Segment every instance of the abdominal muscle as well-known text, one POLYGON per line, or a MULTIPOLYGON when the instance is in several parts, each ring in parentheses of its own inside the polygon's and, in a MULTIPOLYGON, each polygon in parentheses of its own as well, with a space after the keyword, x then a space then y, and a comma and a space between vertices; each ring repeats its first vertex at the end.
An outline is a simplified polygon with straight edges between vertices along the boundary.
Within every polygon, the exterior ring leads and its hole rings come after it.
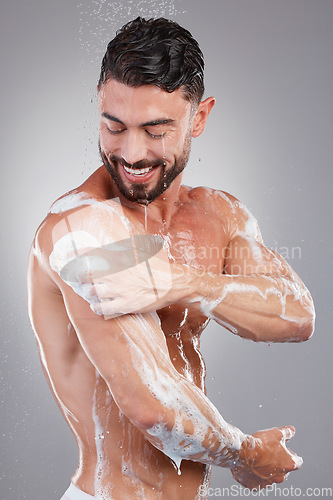
MULTIPOLYGON (((79 448, 80 456, 79 466, 72 478, 73 483, 83 491, 101 500, 159 499, 190 500, 198 498, 199 486, 209 481, 210 475, 210 467, 200 463, 183 460, 181 464, 181 474, 179 474, 171 460, 147 441, 143 435, 117 407, 104 380, 98 373, 86 356, 78 340, 72 325, 67 335, 69 346, 68 366, 60 371, 58 364, 57 378, 61 372, 67 374, 66 381, 58 381, 58 397, 61 401, 60 406, 74 434, 79 448), (63 392, 60 388, 62 385, 67 388, 63 392)), ((172 306, 159 312, 163 331, 169 331, 166 336, 171 360, 178 371, 204 390, 204 363, 199 351, 199 331, 195 336, 188 326, 189 322, 183 320, 189 318, 190 314, 177 306, 172 306), (178 320, 179 329, 175 328, 178 320)), ((205 323, 194 321, 203 327, 205 323)))

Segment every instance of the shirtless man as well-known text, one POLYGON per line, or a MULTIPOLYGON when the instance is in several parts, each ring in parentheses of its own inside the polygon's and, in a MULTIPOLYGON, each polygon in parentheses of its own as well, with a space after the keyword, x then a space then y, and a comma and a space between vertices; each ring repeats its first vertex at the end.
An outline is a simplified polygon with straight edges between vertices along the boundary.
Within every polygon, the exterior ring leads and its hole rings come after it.
POLYGON ((100 150, 103 163, 82 185, 56 201, 36 233, 29 260, 29 313, 38 343, 44 372, 58 404, 77 441, 80 455, 79 465, 63 499, 206 499, 212 465, 230 468, 233 477, 244 486, 252 489, 282 482, 289 472, 299 468, 303 461, 285 446, 296 430, 291 426, 274 428, 248 435, 226 422, 205 395, 205 367, 200 351, 200 335, 211 318, 242 338, 267 342, 301 342, 311 337, 314 325, 314 311, 311 296, 299 278, 282 258, 264 246, 255 219, 237 199, 227 193, 201 187, 193 188, 182 185, 182 175, 189 156, 191 139, 202 133, 214 102, 212 97, 203 100, 203 58, 197 43, 188 32, 173 22, 163 19, 146 21, 139 18, 124 27, 109 45, 103 61, 98 90, 100 117, 100 150))

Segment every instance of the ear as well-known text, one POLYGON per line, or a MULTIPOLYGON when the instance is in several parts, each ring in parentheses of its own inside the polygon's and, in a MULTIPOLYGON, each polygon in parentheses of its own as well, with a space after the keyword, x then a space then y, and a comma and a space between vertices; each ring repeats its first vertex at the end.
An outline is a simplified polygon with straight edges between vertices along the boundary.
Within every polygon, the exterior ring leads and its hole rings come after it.
POLYGON ((193 119, 192 133, 192 137, 198 137, 204 130, 209 114, 213 107, 215 103, 215 97, 209 97, 200 103, 196 112, 193 119))

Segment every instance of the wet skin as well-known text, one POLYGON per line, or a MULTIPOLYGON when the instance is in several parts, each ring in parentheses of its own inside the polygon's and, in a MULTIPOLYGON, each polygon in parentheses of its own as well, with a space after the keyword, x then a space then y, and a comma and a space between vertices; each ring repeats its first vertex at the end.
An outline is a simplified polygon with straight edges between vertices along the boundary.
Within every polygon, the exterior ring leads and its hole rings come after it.
MULTIPOLYGON (((138 429, 120 411, 110 395, 106 383, 101 377, 96 377, 96 369, 86 355, 69 320, 60 290, 36 263, 34 280, 38 282, 34 299, 41 310, 47 310, 47 331, 42 319, 35 325, 46 357, 47 377, 52 380, 52 386, 61 402, 60 407, 71 426, 79 446, 81 459, 79 468, 73 477, 74 483, 84 491, 93 495, 96 463, 95 426, 92 416, 94 393, 97 382, 97 410, 104 432, 103 448, 106 462, 110 467, 107 479, 113 487, 112 498, 129 498, 138 498, 138 492, 143 491, 145 499, 156 498, 167 499, 169 494, 178 499, 195 499, 199 487, 209 476, 209 466, 191 461, 183 461, 181 468, 182 474, 178 475, 169 458, 149 443, 138 429)), ((205 220, 207 192, 200 189, 192 190, 182 187, 177 210, 166 232, 164 226, 150 219, 148 210, 148 225, 150 233, 168 232, 176 249, 174 256, 178 261, 193 264, 194 260, 203 266, 214 266, 216 270, 223 269, 223 260, 216 258, 198 258, 198 248, 202 256, 204 245, 208 249, 218 242, 222 249, 227 242, 228 236, 223 229, 224 225, 222 215, 219 221, 216 217, 208 232, 205 220), (185 246, 190 250, 187 256, 181 251, 185 246), (217 239, 217 229, 220 233, 217 239)), ((195 309, 174 304, 158 311, 171 360, 177 371, 194 382, 199 387, 204 391, 205 366, 200 351, 200 336, 209 320, 195 309)), ((105 169, 101 168, 80 188, 101 201, 105 195, 105 169)), ((139 221, 144 225, 144 208, 139 221)))
MULTIPOLYGON (((102 466, 98 480, 106 499, 140 498, 151 499, 193 499, 197 497, 199 486, 209 480, 209 465, 184 459, 179 476, 170 459, 149 442, 144 435, 120 409, 111 395, 104 377, 97 374, 99 354, 94 351, 94 342, 82 336, 74 321, 71 310, 82 311, 87 307, 48 265, 48 257, 52 251, 52 240, 49 228, 57 224, 61 216, 50 214, 37 232, 34 250, 31 255, 29 271, 30 281, 30 315, 38 340, 44 371, 61 410, 71 427, 77 441, 80 453, 80 463, 72 481, 82 490, 93 495, 96 487, 96 474, 102 466), (96 421, 103 434, 102 439, 96 439, 96 421), (103 463, 98 458, 102 449, 103 463)), ((163 158, 166 172, 172 170, 184 151, 184 147, 190 136, 196 137, 201 133, 212 105, 210 101, 200 108, 192 122, 190 105, 178 93, 166 94, 155 88, 124 89, 117 82, 111 83, 104 96, 100 96, 101 128, 101 151, 121 177, 122 191, 117 188, 105 166, 100 168, 75 192, 83 192, 103 203, 116 198, 120 199, 126 216, 138 224, 150 234, 158 234, 169 239, 171 256, 177 262, 218 274, 225 270, 225 251, 232 237, 245 223, 233 215, 232 197, 221 196, 219 192, 203 188, 192 189, 181 185, 182 174, 178 175, 168 188, 149 204, 147 215, 144 206, 125 198, 126 190, 131 191, 133 178, 125 172, 120 162, 112 160, 112 155, 131 165, 145 158, 153 164, 156 159, 163 158), (173 121, 172 126, 157 125, 147 127, 142 124, 170 116, 170 108, 173 121), (212 248, 222 250, 215 253, 212 248), (157 139, 150 136, 164 136, 157 139)), ((196 306, 177 302, 157 310, 171 362, 179 374, 191 381, 204 392, 205 365, 200 352, 200 336, 208 322, 207 316, 196 306)), ((152 191, 163 173, 160 165, 148 177, 145 189, 152 191)), ((94 315, 91 311, 87 316, 88 323, 94 315)), ((290 470, 294 468, 291 459, 290 470)))

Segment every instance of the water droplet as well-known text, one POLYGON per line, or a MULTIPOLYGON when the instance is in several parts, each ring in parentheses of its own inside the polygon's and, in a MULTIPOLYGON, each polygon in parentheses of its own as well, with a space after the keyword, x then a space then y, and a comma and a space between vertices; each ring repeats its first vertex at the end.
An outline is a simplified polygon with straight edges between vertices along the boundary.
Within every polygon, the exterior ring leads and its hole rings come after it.
POLYGON ((148 209, 148 202, 145 206, 145 231, 149 230, 147 228, 148 209))

